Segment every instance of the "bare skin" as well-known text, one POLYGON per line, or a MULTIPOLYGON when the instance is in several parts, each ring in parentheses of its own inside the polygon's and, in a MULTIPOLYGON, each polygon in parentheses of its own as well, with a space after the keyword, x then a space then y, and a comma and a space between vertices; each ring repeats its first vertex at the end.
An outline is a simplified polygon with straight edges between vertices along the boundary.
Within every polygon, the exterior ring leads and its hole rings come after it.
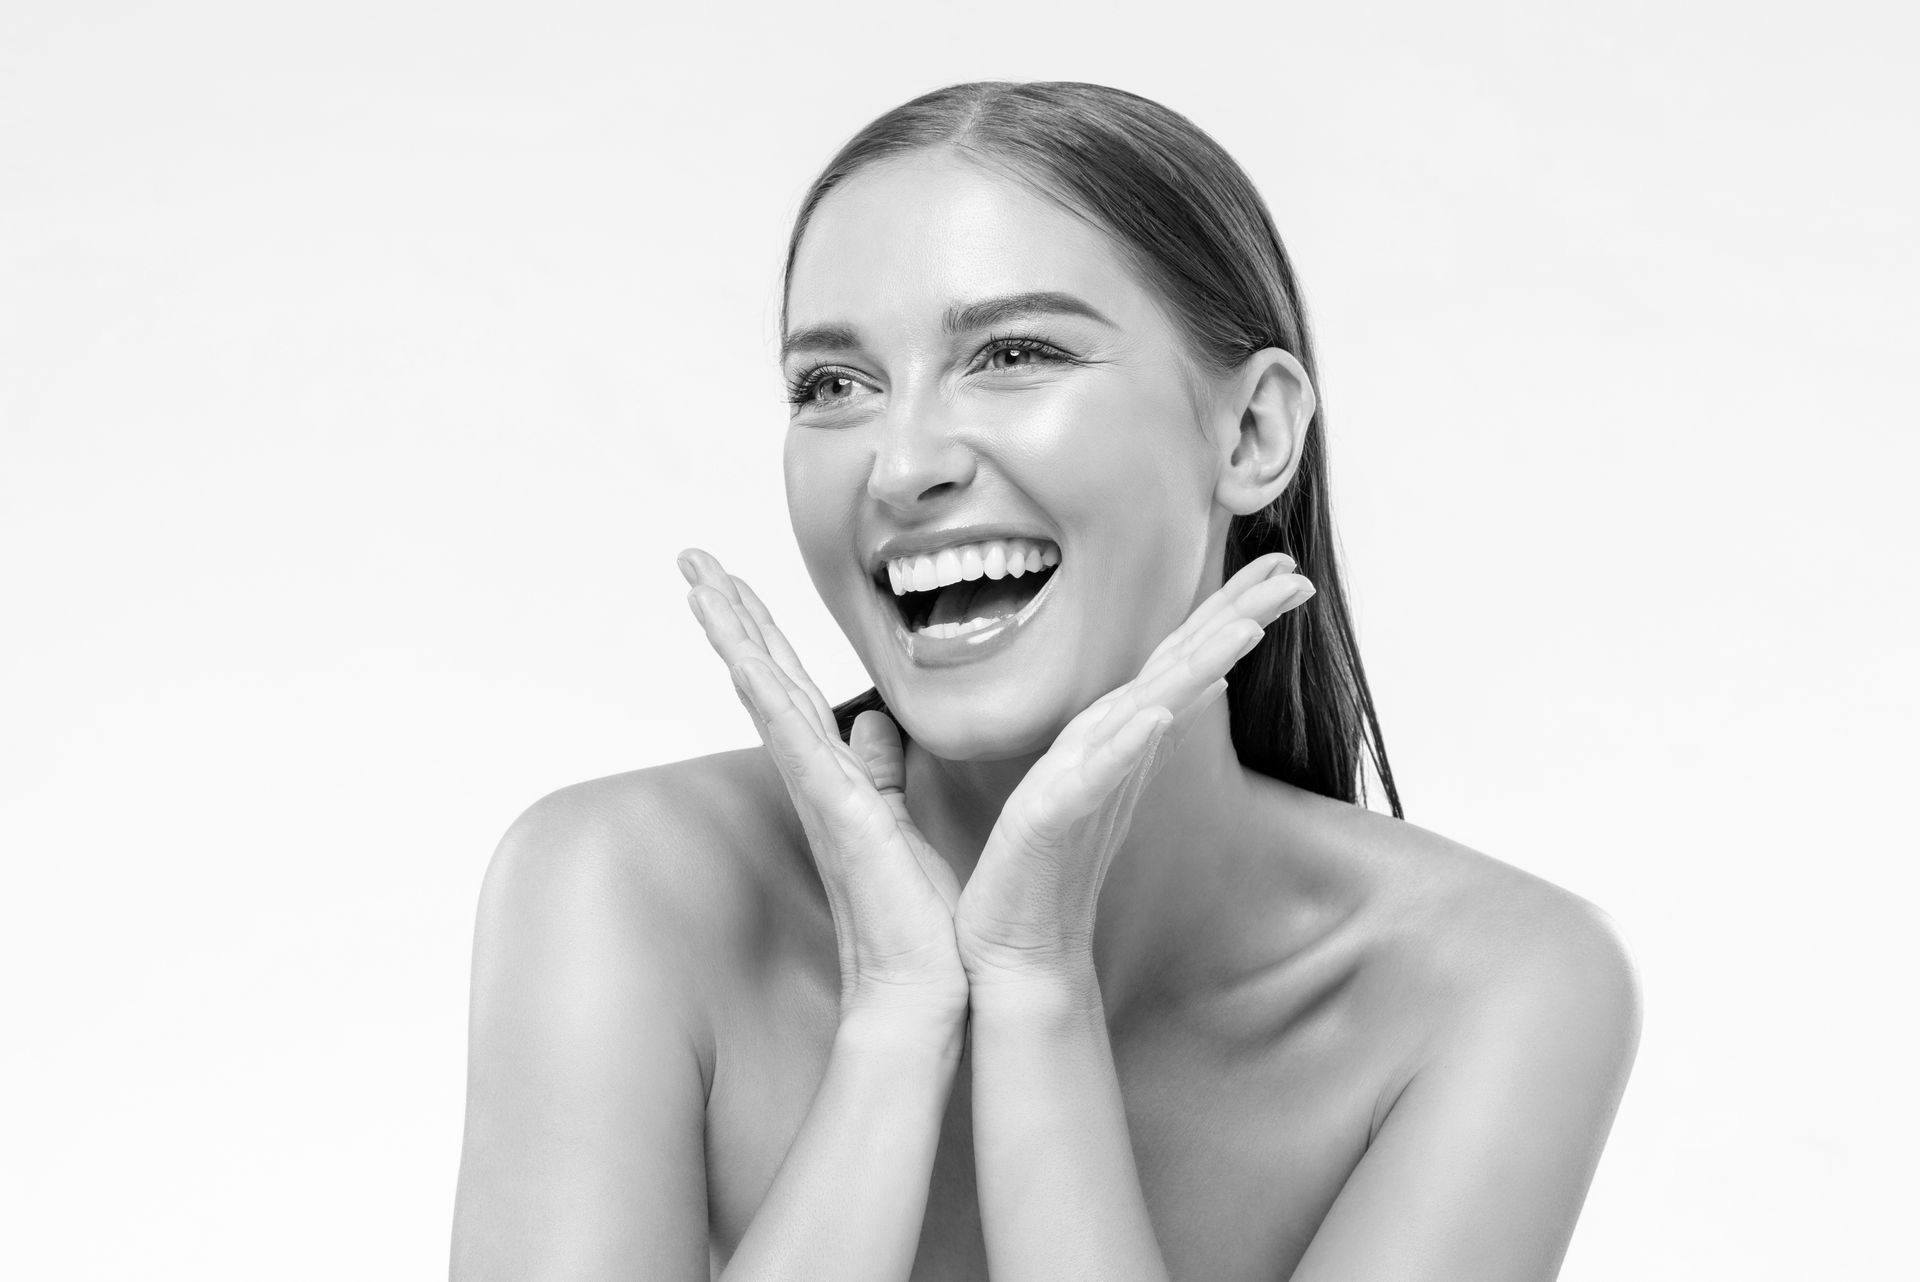
MULTIPOLYGON (((1159 974, 1101 986, 1143 1187, 1172 1277, 1226 1279, 1289 1278, 1410 1078, 1436 1058, 1450 1031, 1492 1017, 1515 986, 1577 977, 1562 999, 1585 1008, 1597 1044, 1617 1035, 1631 997, 1623 954, 1592 906, 1525 873, 1419 828, 1270 781, 1261 789, 1271 857, 1219 873, 1217 922, 1159 974)), ((654 1277, 698 1277, 709 1241, 722 1264, 751 1222, 819 1085, 839 1017, 834 932, 808 849, 765 752, 755 747, 577 785, 543 801, 522 820, 490 879, 489 901, 500 914, 481 929, 521 930, 507 897, 589 915, 564 969, 596 987, 637 957, 673 956, 675 1026, 625 1027, 621 1035, 671 1044, 668 1069, 629 1066, 620 1090, 587 1100, 545 1143, 564 1154, 561 1189, 529 1187, 557 1173, 546 1163, 480 1195, 549 1207, 548 1240, 622 1230, 602 1249, 627 1266, 655 1258, 648 1214, 680 1214, 687 1271, 654 1277), (613 1153, 602 1167, 563 1140, 567 1129, 657 1140, 675 1159, 660 1172, 623 1182, 613 1153)), ((985 1279, 987 1274, 975 1183, 968 1075, 964 1063, 944 1111, 913 1279, 985 1279)), ((1593 1092, 1584 1120, 1595 1148, 1609 1126, 1618 1088, 1566 1078, 1522 1083, 1522 1090, 1593 1092)), ((1583 1163, 1546 1195, 1558 1219, 1576 1215, 1591 1169, 1583 1163)), ((523 1053, 524 1026, 475 1049, 506 1075, 523 1053)), ((489 1002, 481 984, 544 987, 541 977, 476 970, 476 1005, 489 1002)), ((1581 1052, 1594 1078, 1625 1073, 1619 1050, 1581 1052)))
POLYGON ((1220 679, 1266 626, 1309 602, 1310 584, 1269 558, 1220 583, 1227 522, 1273 502, 1298 469, 1315 394, 1293 356, 1270 348, 1195 388, 1167 313, 1099 231, 1020 185, 951 157, 928 155, 857 175, 822 202, 795 261, 788 377, 807 372, 786 447, 790 515, 813 582, 909 736, 869 712, 843 745, 819 694, 751 591, 703 552, 684 560, 694 610, 767 745, 579 785, 537 803, 506 836, 488 874, 476 940, 468 1127, 455 1229, 456 1277, 706 1277, 782 1277, 1022 1279, 1536 1279, 1557 1270, 1627 1077, 1639 1028, 1634 974, 1603 915, 1574 896, 1419 828, 1246 771, 1234 755, 1220 679), (880 566, 899 541, 954 535, 976 524, 1012 524, 1060 553, 1045 612, 996 656, 938 665, 906 644, 880 566), (1046 346, 1008 345, 1007 328, 1034 324, 1036 290, 1048 299, 1046 346))

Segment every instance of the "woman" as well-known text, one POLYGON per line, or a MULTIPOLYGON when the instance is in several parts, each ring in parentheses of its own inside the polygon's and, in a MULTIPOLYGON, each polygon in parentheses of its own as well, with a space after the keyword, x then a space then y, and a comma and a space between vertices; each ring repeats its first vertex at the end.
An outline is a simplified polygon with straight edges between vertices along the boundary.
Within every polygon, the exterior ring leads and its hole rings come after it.
POLYGON ((707 1277, 735 1279, 1539 1279, 1556 1273, 1627 1077, 1639 1033, 1636 980, 1602 914, 1570 894, 1403 821, 1336 576, 1312 357, 1291 272, 1264 205, 1234 162, 1185 118, 1123 91, 1075 83, 977 83, 931 93, 877 119, 834 158, 805 201, 789 247, 782 358, 792 403, 785 464, 791 521, 813 582, 876 684, 839 710, 822 698, 752 590, 698 549, 682 555, 692 606, 754 720, 764 746, 576 785, 538 802, 507 834, 487 875, 477 933, 469 1111, 453 1252, 458 1277, 707 1277), (1371 753, 1394 816, 1363 808, 1361 752, 1371 753))

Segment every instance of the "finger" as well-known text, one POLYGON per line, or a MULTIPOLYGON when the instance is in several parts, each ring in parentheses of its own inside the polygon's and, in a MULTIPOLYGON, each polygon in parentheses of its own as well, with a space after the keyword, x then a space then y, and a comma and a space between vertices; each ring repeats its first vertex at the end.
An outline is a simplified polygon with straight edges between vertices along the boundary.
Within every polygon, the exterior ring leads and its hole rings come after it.
POLYGON ((1158 733, 1170 727, 1175 715, 1164 706, 1154 705, 1139 710, 1112 736, 1105 741, 1090 755, 1084 770, 1096 798, 1104 798, 1115 789, 1142 758, 1149 743, 1158 733))
POLYGON ((726 573, 717 558, 703 549, 696 547, 684 548, 675 560, 691 586, 696 586, 703 582, 714 583, 726 573))
POLYGON ((732 604, 745 612, 737 577, 728 572, 717 558, 701 549, 691 548, 682 553, 683 573, 690 567, 694 582, 711 586, 732 604))
POLYGON ((857 792, 867 783, 856 762, 845 761, 822 740, 797 694, 781 684, 775 670, 762 659, 752 658, 738 667, 748 697, 765 725, 764 740, 797 805, 811 809, 833 829, 861 822, 857 792))
MULTIPOLYGON (((1280 554, 1269 554, 1281 558, 1271 564, 1271 577, 1250 580, 1235 596, 1224 587, 1180 629, 1155 650, 1131 685, 1148 690, 1144 700, 1134 699, 1131 708, 1156 700, 1163 679, 1204 647, 1229 644, 1218 640, 1221 633, 1240 620, 1250 620, 1263 630, 1281 614, 1307 601, 1317 590, 1304 576, 1284 572, 1293 562, 1280 554)), ((1234 655, 1234 663, 1251 648, 1251 644, 1234 655)))
POLYGON ((709 583, 702 582, 688 593, 689 604, 706 633, 709 642, 725 662, 732 666, 749 657, 756 657, 772 662, 758 636, 749 632, 742 613, 721 593, 709 583))
POLYGON ((690 547, 681 551, 676 558, 676 564, 691 588, 699 586, 703 583, 713 583, 723 571, 717 559, 703 549, 690 547))
MULTIPOLYGON (((713 585, 725 603, 725 607, 733 613, 743 633, 773 665, 785 682, 798 685, 793 669, 800 668, 790 646, 785 647, 792 658, 792 667, 780 660, 759 621, 748 607, 741 593, 745 583, 736 576, 722 572, 713 585)), ((802 669, 797 676, 804 680, 805 675, 802 669)))
POLYGON ((1274 576, 1290 573, 1296 567, 1293 557, 1276 551, 1254 559, 1232 576, 1188 617, 1182 624, 1166 637, 1149 657, 1149 664, 1169 653, 1186 645, 1213 625, 1228 617, 1236 600, 1245 590, 1274 576))
POLYGON ((838 726, 830 704, 811 680, 794 649, 774 622, 769 611, 746 582, 735 577, 734 582, 744 609, 757 626, 764 645, 775 662, 804 694, 811 705, 823 732, 838 738, 838 726))
POLYGON ((847 751, 830 716, 823 727, 816 702, 817 691, 811 696, 792 681, 745 630, 740 617, 711 586, 703 583, 689 594, 690 605, 705 630, 710 643, 734 675, 736 692, 745 696, 740 677, 745 664, 756 662, 765 665, 771 680, 797 701, 810 726, 829 746, 851 777, 863 779, 858 762, 847 751))
POLYGON ((823 734, 835 741, 839 740, 838 725, 830 704, 812 681, 791 644, 773 621, 770 613, 745 580, 727 573, 709 558, 709 563, 701 565, 702 582, 718 594, 719 600, 713 608, 732 614, 742 634, 802 696, 804 706, 823 734))
POLYGON ((749 715, 762 742, 771 747, 767 722, 756 701, 746 680, 743 669, 737 665, 731 665, 728 670, 736 698, 749 715))
POLYGON ((1149 748, 1174 721, 1169 709, 1157 705, 1134 711, 1117 731, 1048 783, 1045 805, 1031 811, 1022 811, 1028 839, 1045 843, 1064 839, 1071 826, 1106 803, 1145 759, 1149 748))
MULTIPOLYGON (((872 784, 892 814, 897 827, 904 833, 918 833, 918 826, 906 804, 904 756, 899 729, 889 716, 875 709, 861 713, 850 730, 853 749, 860 758, 872 784)), ((959 888, 952 869, 938 853, 922 838, 908 842, 917 863, 950 908, 957 898, 959 888)))
POLYGON ((736 580, 749 599, 748 605, 759 609, 763 617, 768 617, 769 629, 764 635, 777 645, 773 656, 761 655, 763 661, 770 659, 768 666, 797 708, 807 719, 849 779, 865 788, 872 783, 862 760, 841 737, 833 711, 801 666, 797 656, 776 627, 772 627, 770 618, 744 582, 736 580), (791 665, 791 669, 778 658, 783 651, 791 665))
POLYGON ((1141 705, 1158 704, 1178 713, 1195 704, 1214 682, 1222 680, 1237 662, 1259 644, 1265 630, 1256 620, 1240 618, 1223 625, 1214 634, 1150 677, 1137 682, 1133 696, 1141 705))
POLYGON ((695 591, 703 586, 711 588, 739 619, 741 630, 763 649, 767 648, 755 622, 748 613, 741 599, 734 576, 728 574, 716 558, 699 548, 687 548, 676 559, 683 575, 695 591))
POLYGON ((1251 585, 1191 633, 1178 645, 1156 653, 1143 667, 1138 680, 1152 680, 1163 669, 1188 658, 1202 647, 1214 644, 1220 632, 1239 620, 1250 620, 1263 630, 1283 613, 1309 599, 1316 591, 1315 586, 1302 575, 1275 572, 1274 576, 1251 585))
POLYGON ((1193 708, 1214 683, 1221 681, 1236 662, 1259 643, 1265 629, 1254 619, 1234 618, 1219 625, 1211 634, 1182 653, 1150 666, 1124 690, 1089 735, 1089 745, 1096 745, 1117 732, 1142 709, 1153 704, 1167 708, 1177 719, 1193 708))
POLYGON ((884 795, 891 792, 904 792, 905 778, 903 750, 897 727, 887 715, 876 710, 861 713, 851 729, 852 746, 875 789, 884 795))
POLYGON ((1264 627, 1289 609, 1302 603, 1315 593, 1316 587, 1302 575, 1289 573, 1276 575, 1252 586, 1240 594, 1231 607, 1232 611, 1240 617, 1253 619, 1264 627))
MULTIPOLYGON (((869 785, 870 781, 861 762, 840 738, 835 724, 829 718, 824 729, 818 717, 817 707, 808 694, 762 652, 752 648, 739 651, 740 639, 736 636, 726 642, 730 652, 738 652, 740 657, 729 660, 729 668, 735 675, 736 691, 742 690, 741 678, 750 666, 763 672, 765 681, 778 688, 780 692, 804 718, 807 725, 834 759, 837 767, 856 785, 869 785)), ((717 610, 710 595, 702 595, 702 606, 710 616, 717 610)), ((716 627, 719 632, 726 633, 728 626, 724 620, 716 627)))
POLYGON ((1223 677, 1213 682, 1185 709, 1177 713, 1163 740, 1163 751, 1169 755, 1177 749, 1198 722, 1202 713, 1226 694, 1228 689, 1228 681, 1223 677))
POLYGON ((704 585, 713 589, 738 616, 743 631, 764 650, 771 652, 755 621, 748 612, 740 594, 738 580, 726 571, 717 558, 699 548, 689 548, 682 552, 678 562, 684 575, 695 588, 704 585))
POLYGON ((1286 562, 1275 565, 1270 577, 1255 580, 1231 594, 1224 590, 1208 603, 1212 608, 1204 612, 1198 611, 1186 626, 1160 646, 1142 667, 1143 674, 1160 664, 1176 661, 1199 646, 1208 644, 1218 631, 1238 619, 1252 619, 1263 627, 1288 608, 1306 599, 1315 589, 1304 576, 1286 572, 1286 562))
POLYGON ((1093 701, 1072 718, 1056 737, 1050 752, 1064 755, 1081 753, 1097 733, 1103 736, 1113 728, 1105 724, 1106 711, 1127 693, 1132 683, 1128 682, 1109 691, 1093 701))

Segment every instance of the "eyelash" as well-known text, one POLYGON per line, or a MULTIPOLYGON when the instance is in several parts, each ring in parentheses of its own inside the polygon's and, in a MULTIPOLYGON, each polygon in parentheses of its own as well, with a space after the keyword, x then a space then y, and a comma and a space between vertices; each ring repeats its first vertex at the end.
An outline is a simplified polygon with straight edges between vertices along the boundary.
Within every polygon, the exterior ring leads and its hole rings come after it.
MULTIPOLYGON (((1017 350, 1056 361, 1071 362, 1075 359, 1043 338, 1028 336, 989 336, 977 357, 989 357, 999 350, 1017 350)), ((833 377, 842 377, 855 381, 858 376, 837 366, 820 366, 805 372, 787 381, 787 401, 796 408, 815 403, 810 399, 820 384, 833 377)))

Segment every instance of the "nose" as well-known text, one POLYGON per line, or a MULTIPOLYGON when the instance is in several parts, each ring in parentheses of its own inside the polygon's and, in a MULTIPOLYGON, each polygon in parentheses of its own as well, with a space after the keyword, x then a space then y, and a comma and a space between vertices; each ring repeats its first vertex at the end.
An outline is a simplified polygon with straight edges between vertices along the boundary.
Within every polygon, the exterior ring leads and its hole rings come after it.
POLYGON ((952 432, 945 416, 937 406, 898 405, 876 423, 878 434, 867 490, 872 498, 894 509, 909 510, 926 501, 963 490, 972 479, 976 465, 972 451, 952 432))

